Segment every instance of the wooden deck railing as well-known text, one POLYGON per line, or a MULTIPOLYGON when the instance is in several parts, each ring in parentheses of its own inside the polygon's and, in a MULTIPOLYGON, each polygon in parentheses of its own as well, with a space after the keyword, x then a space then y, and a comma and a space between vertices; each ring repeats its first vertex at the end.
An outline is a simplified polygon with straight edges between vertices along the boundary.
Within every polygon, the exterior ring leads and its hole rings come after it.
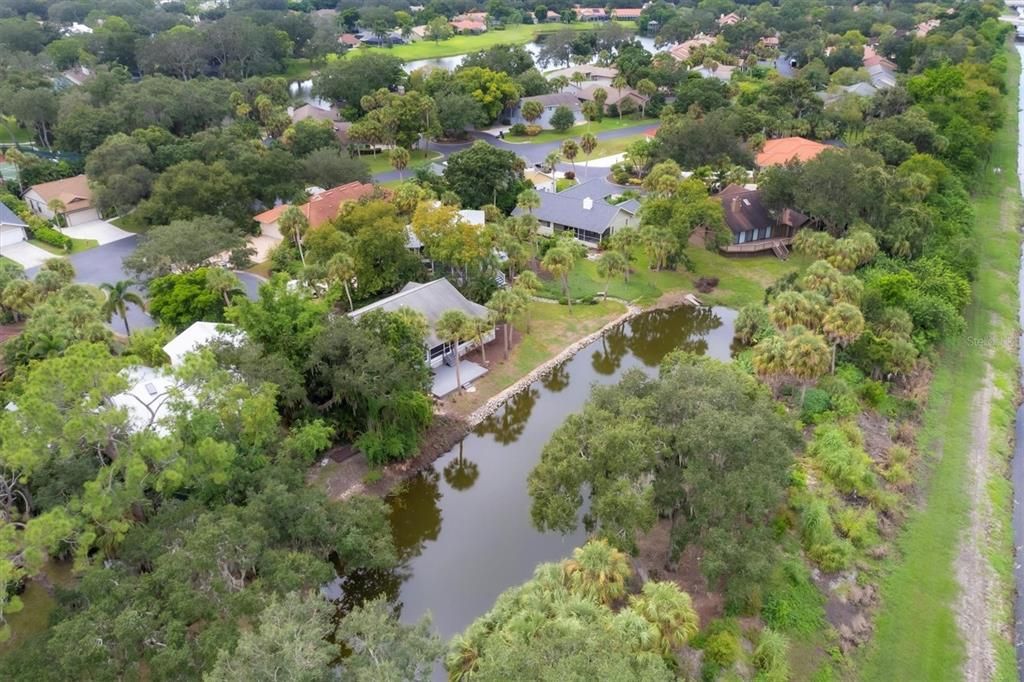
POLYGON ((763 251, 774 251, 777 245, 788 246, 793 242, 793 237, 782 237, 784 238, 767 239, 748 242, 741 244, 731 244, 721 248, 724 253, 755 253, 763 251))

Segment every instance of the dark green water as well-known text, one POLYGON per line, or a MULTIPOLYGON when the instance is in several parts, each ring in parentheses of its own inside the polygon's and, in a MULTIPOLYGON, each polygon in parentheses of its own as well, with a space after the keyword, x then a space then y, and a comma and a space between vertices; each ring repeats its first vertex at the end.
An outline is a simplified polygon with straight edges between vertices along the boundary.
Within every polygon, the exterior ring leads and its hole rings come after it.
POLYGON ((325 592, 344 611, 363 600, 384 593, 395 602, 403 621, 414 622, 429 610, 437 630, 447 640, 491 607, 499 593, 530 578, 537 564, 562 559, 585 540, 583 530, 567 536, 538 532, 531 523, 526 479, 553 431, 586 401, 592 383, 615 383, 625 370, 636 367, 654 373, 664 355, 678 348, 724 360, 730 359, 735 310, 682 308, 646 313, 608 333, 524 391, 479 426, 456 447, 390 497, 392 526, 402 561, 396 570, 367 572, 331 584, 325 592))

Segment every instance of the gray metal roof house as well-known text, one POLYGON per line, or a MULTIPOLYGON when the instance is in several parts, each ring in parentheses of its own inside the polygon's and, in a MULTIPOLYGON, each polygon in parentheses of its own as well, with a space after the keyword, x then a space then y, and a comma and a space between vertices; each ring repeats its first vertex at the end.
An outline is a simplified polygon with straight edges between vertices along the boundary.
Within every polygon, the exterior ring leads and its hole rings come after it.
POLYGON ((0 203, 0 248, 19 242, 26 240, 26 223, 5 204, 0 203))
POLYGON ((608 185, 599 178, 579 184, 561 193, 540 192, 540 206, 528 212, 516 207, 512 215, 531 213, 537 218, 539 225, 538 230, 541 234, 550 235, 564 231, 572 231, 575 237, 587 246, 594 247, 620 229, 635 227, 640 204, 633 199, 616 205, 607 202, 604 197, 608 185))

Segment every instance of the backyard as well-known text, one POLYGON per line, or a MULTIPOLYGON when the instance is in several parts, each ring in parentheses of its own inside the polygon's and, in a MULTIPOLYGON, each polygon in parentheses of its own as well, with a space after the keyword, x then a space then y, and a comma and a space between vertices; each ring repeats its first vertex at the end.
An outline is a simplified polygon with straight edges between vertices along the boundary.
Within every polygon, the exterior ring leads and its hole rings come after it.
MULTIPOLYGON (((608 288, 608 296, 644 305, 653 303, 666 294, 677 292, 696 292, 694 281, 700 277, 718 277, 720 282, 710 294, 696 294, 705 304, 725 306, 738 309, 748 304, 762 302, 765 288, 788 273, 803 270, 808 263, 806 257, 794 255, 787 261, 782 261, 772 255, 738 258, 730 258, 703 249, 691 248, 686 252, 695 265, 692 272, 684 269, 656 271, 649 269, 649 259, 637 249, 628 283, 621 276, 613 279, 608 288)), ((597 260, 586 259, 578 263, 569 277, 570 290, 574 298, 601 297, 606 283, 597 275, 597 260)), ((561 286, 556 278, 544 279, 543 296, 561 297, 561 286)))
MULTIPOLYGON (((387 53, 407 61, 447 57, 489 48, 499 44, 521 45, 531 42, 542 34, 551 33, 566 29, 578 31, 590 31, 599 29, 606 24, 600 23, 582 23, 566 24, 524 24, 488 31, 480 35, 457 35, 445 41, 436 42, 425 40, 389 48, 383 47, 363 47, 347 51, 346 56, 372 51, 387 53)), ((623 21, 618 23, 628 28, 635 28, 635 22, 623 21)))

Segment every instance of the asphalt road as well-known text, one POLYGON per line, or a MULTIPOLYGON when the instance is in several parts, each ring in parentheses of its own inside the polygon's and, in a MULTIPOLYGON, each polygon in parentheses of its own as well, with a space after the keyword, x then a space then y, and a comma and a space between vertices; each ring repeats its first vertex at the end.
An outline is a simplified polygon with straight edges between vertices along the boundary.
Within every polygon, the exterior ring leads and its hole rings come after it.
MULTIPOLYGON (((123 267, 122 262, 124 257, 132 253, 138 244, 139 235, 126 238, 71 255, 69 259, 75 268, 76 275, 75 282, 94 285, 134 279, 123 267)), ((130 306, 127 312, 128 324, 131 329, 149 328, 156 326, 155 320, 144 311, 135 306, 130 306)), ((262 278, 247 272, 236 272, 245 287, 246 293, 250 298, 257 298, 262 278)), ((124 333, 124 321, 116 314, 109 325, 119 333, 124 333)), ((31 278, 38 272, 38 268, 27 270, 27 275, 31 278)))

